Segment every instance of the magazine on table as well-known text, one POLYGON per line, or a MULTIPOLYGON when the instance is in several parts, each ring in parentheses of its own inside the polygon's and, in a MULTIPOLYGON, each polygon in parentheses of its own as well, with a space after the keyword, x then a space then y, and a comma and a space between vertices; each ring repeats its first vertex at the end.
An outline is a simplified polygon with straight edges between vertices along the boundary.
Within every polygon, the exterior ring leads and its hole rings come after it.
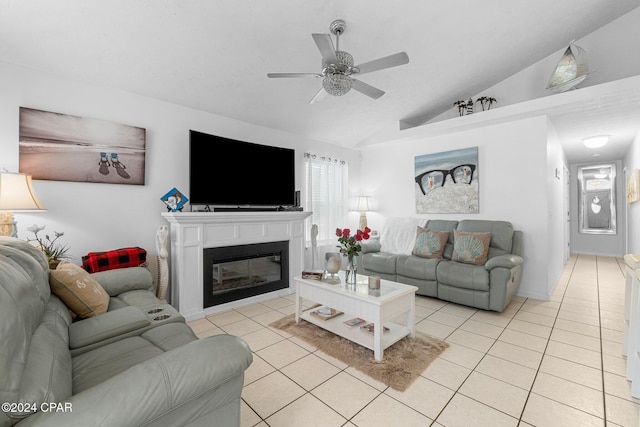
POLYGON ((310 312, 311 316, 318 318, 322 320, 328 320, 344 313, 327 306, 323 306, 315 309, 310 312))
MULTIPOLYGON (((374 334, 374 329, 375 331, 374 324, 375 323, 367 323, 369 324, 362 325, 361 328, 364 331, 372 335, 374 334)), ((385 333, 389 331, 389 328, 385 326, 383 330, 384 332, 385 333)))
POLYGON ((361 318, 353 318, 343 322, 344 325, 348 327, 351 327, 361 325, 367 322, 365 320, 361 318))

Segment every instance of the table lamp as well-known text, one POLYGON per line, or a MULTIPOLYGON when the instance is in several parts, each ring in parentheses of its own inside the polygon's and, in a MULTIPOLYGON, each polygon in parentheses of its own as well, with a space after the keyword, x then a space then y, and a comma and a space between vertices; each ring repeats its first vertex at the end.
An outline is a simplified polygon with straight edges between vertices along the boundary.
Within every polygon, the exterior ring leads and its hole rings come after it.
POLYGON ((358 196, 356 203, 356 211, 360 212, 359 230, 363 230, 367 227, 367 223, 366 212, 369 211, 369 196, 358 196))
POLYGON ((17 224, 14 219, 13 212, 27 212, 46 211, 36 196, 32 186, 32 179, 31 175, 16 173, 4 172, 0 172, 0 236, 6 236, 17 237, 17 224))

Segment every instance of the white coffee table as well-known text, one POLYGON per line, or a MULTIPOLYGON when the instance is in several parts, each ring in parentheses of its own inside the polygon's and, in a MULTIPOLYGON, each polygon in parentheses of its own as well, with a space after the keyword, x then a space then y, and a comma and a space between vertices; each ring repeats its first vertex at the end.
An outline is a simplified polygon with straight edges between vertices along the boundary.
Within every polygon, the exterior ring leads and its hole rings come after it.
POLYGON ((341 284, 334 284, 318 280, 304 279, 300 277, 293 277, 296 285, 296 323, 303 319, 340 336, 374 351, 375 360, 382 361, 384 350, 407 335, 411 337, 415 337, 415 294, 418 288, 413 286, 382 279, 379 290, 369 290, 367 276, 358 275, 356 285, 348 285, 344 283, 344 276, 341 276, 341 284), (325 320, 317 319, 309 314, 310 310, 303 312, 302 302, 303 298, 322 305, 328 306, 345 313, 331 319, 325 320), (358 316, 375 325, 375 333, 372 335, 364 331, 358 326, 348 327, 343 324, 344 321, 358 316), (403 313, 407 315, 407 325, 402 325, 389 321, 403 313), (389 331, 383 333, 381 325, 388 327, 389 331))

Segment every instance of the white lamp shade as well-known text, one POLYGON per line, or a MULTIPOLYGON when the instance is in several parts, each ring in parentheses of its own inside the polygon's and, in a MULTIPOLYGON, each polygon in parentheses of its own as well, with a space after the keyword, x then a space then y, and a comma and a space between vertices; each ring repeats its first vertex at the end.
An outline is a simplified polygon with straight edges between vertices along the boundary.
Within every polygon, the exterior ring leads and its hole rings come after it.
POLYGON ((0 175, 0 211, 41 211, 46 210, 42 205, 35 194, 32 185, 32 179, 31 175, 16 173, 2 172, 0 175))
POLYGON ((359 196, 357 197, 356 206, 356 211, 361 212, 368 212, 369 210, 369 197, 367 196, 359 196))

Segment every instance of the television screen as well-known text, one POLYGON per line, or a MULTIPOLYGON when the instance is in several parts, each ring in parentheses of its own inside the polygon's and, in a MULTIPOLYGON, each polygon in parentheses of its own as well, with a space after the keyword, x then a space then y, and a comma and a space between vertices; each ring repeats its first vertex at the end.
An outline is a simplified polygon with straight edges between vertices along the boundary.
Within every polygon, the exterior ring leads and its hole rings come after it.
POLYGON ((189 199, 192 205, 229 206, 267 206, 274 207, 295 205, 295 162, 293 149, 269 146, 226 138, 190 130, 190 160, 189 183, 190 190, 189 199))

